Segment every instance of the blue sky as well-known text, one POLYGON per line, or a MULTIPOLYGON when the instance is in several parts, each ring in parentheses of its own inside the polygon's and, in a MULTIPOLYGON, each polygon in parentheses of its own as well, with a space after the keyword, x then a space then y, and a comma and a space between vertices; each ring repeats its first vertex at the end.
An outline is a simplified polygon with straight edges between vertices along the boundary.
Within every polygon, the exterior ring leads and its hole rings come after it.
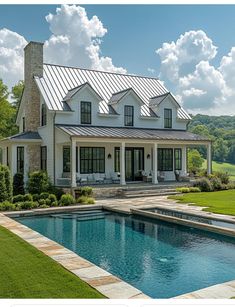
MULTIPOLYGON (((235 45, 235 5, 228 5, 226 6, 218 5, 132 5, 84 5, 89 17, 97 15, 104 25, 109 30, 102 43, 102 53, 106 55, 111 55, 117 66, 125 66, 130 73, 148 74, 147 67, 153 67, 159 70, 160 60, 155 53, 155 49, 159 48, 164 42, 169 42, 178 38, 180 34, 190 30, 196 30, 200 29, 204 30, 218 48, 218 53, 214 62, 217 64, 221 56, 227 53, 231 47, 235 45)), ((6 27, 21 34, 28 40, 36 40, 43 41, 49 38, 50 32, 45 17, 49 12, 54 13, 56 8, 60 5, 2 5, 0 9, 0 28, 6 27)))
MULTIPOLYGON (((155 52, 157 48, 162 48, 163 43, 175 42, 186 32, 202 30, 211 41, 209 55, 203 55, 197 59, 197 54, 193 55, 196 59, 189 63, 179 58, 179 62, 184 62, 179 68, 181 74, 177 73, 177 79, 186 77, 190 74, 198 75, 196 65, 202 61, 209 62, 210 68, 202 62, 203 70, 206 66, 208 71, 212 67, 217 71, 213 72, 213 78, 219 78, 222 57, 228 55, 235 43, 235 5, 197 5, 84 5, 88 20, 96 15, 108 33, 95 36, 101 39, 99 52, 99 56, 110 57, 114 66, 123 68, 129 73, 133 73, 160 77, 164 82, 183 102, 191 110, 206 112, 215 105, 220 97, 212 97, 210 92, 207 98, 204 87, 194 77, 194 83, 190 80, 190 88, 185 85, 184 79, 178 82, 170 78, 171 67, 166 67, 162 64, 166 58, 165 54, 161 56, 155 52), (202 110, 203 102, 198 103, 194 100, 200 96, 207 103, 211 98, 207 109, 202 110), (192 102, 187 102, 188 97, 193 98, 192 102), (217 54, 213 51, 213 46, 217 48, 217 54), (154 69, 154 72, 149 72, 148 68, 154 69), (196 90, 190 92, 192 88, 196 90)), ((49 40, 53 32, 50 27, 54 21, 50 22, 46 21, 45 16, 51 13, 55 16, 58 5, 0 5, 0 30, 4 28, 16 32, 26 40, 44 41, 49 40)), ((219 90, 217 96, 224 92, 223 80, 218 80, 219 90)), ((225 78, 228 74, 227 69, 224 74, 225 78)), ((225 108, 218 113, 225 112, 225 108)), ((1 64, 1 51, 0 53, 0 66, 1 64)), ((187 45, 190 51, 191 47, 187 45)))

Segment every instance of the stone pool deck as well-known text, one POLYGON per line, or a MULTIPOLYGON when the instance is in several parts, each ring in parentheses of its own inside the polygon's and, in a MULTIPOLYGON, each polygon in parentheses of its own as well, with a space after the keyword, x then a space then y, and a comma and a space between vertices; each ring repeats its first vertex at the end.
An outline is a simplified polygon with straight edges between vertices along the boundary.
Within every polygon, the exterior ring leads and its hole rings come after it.
MULTIPOLYGON (((6 215, 0 213, 0 225, 11 231, 27 242, 35 247, 46 255, 50 257, 61 265, 107 297, 113 299, 148 299, 149 297, 137 289, 95 265, 55 242, 45 237, 10 218, 19 215, 19 211, 14 213, 6 213, 6 215)), ((90 205, 74 206, 62 208, 58 208, 40 209, 23 212, 27 215, 30 214, 32 215, 53 212, 59 212, 76 210, 80 209, 100 209, 102 208, 121 213, 130 214, 132 209, 144 209, 158 207, 164 209, 172 209, 182 211, 186 213, 199 214, 205 217, 222 218, 226 221, 235 223, 235 217, 202 211, 203 207, 189 206, 186 204, 180 204, 173 200, 167 198, 167 196, 147 197, 127 199, 111 199, 97 200, 95 205, 90 205)), ((172 298, 173 299, 229 299, 235 296, 235 280, 216 285, 172 298)))

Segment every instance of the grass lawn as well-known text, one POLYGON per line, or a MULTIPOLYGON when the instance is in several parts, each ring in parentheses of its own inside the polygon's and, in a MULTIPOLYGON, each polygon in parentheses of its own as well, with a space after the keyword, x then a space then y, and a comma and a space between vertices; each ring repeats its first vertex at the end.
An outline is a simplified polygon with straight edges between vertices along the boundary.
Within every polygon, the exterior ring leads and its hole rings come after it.
POLYGON ((225 190, 227 191, 210 192, 190 193, 181 195, 171 196, 168 198, 178 200, 179 203, 193 203, 198 206, 208 207, 202 210, 206 211, 221 214, 235 215, 235 190, 225 190))
POLYGON ((104 298, 102 294, 99 293, 77 277, 65 269, 48 257, 6 229, 0 226, 0 298, 104 298))
MULTIPOLYGON (((226 172, 230 175, 230 179, 235 181, 235 164, 226 163, 222 163, 213 161, 212 163, 212 167, 213 171, 226 172)), ((206 160, 205 159, 202 167, 205 169, 207 168, 206 164, 206 160)))

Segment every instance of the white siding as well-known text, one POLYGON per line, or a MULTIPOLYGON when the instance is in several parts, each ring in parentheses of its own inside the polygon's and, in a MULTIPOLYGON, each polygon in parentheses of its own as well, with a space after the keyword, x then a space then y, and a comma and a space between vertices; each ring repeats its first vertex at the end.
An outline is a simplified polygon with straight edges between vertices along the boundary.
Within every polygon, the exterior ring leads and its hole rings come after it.
POLYGON ((99 102, 97 98, 93 95, 89 89, 85 89, 82 91, 77 93, 68 103, 71 108, 74 111, 70 113, 57 113, 56 118, 56 124, 81 125, 80 114, 80 105, 81 101, 90 101, 92 104, 92 126, 101 126, 124 127, 124 106, 129 105, 134 106, 134 127, 143 128, 149 128, 164 129, 164 108, 172 108, 172 129, 186 130, 186 122, 178 119, 177 116, 177 108, 175 104, 170 97, 165 99, 160 105, 157 110, 160 118, 144 118, 140 116, 141 112, 141 106, 138 100, 133 96, 135 95, 130 94, 123 98, 120 102, 113 106, 116 111, 119 115, 111 116, 99 114, 99 102))

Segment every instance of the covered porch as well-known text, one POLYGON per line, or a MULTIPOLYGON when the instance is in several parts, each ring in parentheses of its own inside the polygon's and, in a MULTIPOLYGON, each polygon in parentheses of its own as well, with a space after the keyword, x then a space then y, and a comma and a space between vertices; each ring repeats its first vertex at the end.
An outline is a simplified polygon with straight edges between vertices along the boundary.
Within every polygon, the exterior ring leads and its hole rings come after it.
MULTIPOLYGON (((56 169, 56 181, 58 186, 69 186, 74 188, 80 185, 87 185, 114 186, 118 185, 125 186, 128 184, 141 183, 147 183, 155 185, 167 182, 180 181, 188 181, 187 162, 187 148, 191 146, 204 145, 207 149, 207 173, 211 174, 211 142, 205 139, 185 131, 177 131, 175 138, 167 139, 166 134, 164 139, 162 134, 161 139, 155 135, 151 135, 151 140, 144 137, 133 137, 133 130, 138 130, 143 131, 143 129, 123 129, 132 134, 132 137, 120 138, 114 136, 106 137, 99 135, 99 128, 97 128, 96 136, 82 136, 74 129, 69 138, 63 138, 61 143, 57 141, 56 150, 57 154, 56 169)), ((70 135, 70 130, 62 131, 70 135)), ((167 131, 168 135, 174 131, 167 131)), ((93 127, 84 127, 86 130, 93 127)))

